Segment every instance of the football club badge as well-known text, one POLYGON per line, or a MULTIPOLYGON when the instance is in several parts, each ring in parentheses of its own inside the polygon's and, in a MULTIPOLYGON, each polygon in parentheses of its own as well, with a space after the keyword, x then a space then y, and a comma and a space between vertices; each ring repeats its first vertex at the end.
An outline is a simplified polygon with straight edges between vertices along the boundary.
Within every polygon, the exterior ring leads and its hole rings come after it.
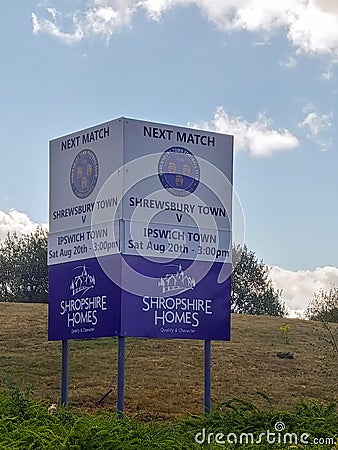
POLYGON ((98 165, 98 161, 96 156, 93 151, 88 149, 84 149, 78 153, 74 160, 72 164, 70 175, 70 181, 71 187, 75 196, 82 199, 88 197, 93 191, 95 187, 97 182, 99 169, 98 165))
POLYGON ((193 154, 188 150, 182 147, 176 147, 178 146, 167 149, 162 155, 158 164, 158 173, 160 181, 164 188, 174 195, 179 196, 186 196, 195 191, 199 183, 200 175, 200 169, 197 161, 193 154))

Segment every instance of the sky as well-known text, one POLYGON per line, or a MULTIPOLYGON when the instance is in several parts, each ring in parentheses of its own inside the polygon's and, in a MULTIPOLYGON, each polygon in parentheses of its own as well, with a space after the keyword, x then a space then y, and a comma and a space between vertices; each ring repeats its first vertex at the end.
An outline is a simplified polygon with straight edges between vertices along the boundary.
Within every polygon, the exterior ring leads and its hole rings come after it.
POLYGON ((77 0, 71 2, 63 0, 12 0, 0 4, 0 55, 0 127, 1 133, 0 238, 10 231, 31 232, 37 224, 46 224, 48 220, 48 140, 122 116, 176 125, 196 127, 231 134, 235 136, 234 187, 242 205, 245 222, 245 242, 271 269, 271 277, 277 288, 283 289, 283 297, 293 314, 305 307, 315 291, 328 288, 338 281, 337 256, 338 252, 337 231, 338 156, 336 118, 338 114, 338 5, 336 0, 77 0))

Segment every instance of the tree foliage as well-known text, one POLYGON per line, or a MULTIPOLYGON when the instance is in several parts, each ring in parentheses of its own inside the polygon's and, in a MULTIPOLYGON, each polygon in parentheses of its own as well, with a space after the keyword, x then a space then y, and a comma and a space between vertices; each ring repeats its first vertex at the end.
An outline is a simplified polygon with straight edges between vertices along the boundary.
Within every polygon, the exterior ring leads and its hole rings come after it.
POLYGON ((259 261, 253 251, 249 251, 245 244, 243 247, 238 245, 233 248, 232 298, 231 303, 231 311, 235 313, 244 313, 256 315, 261 315, 282 316, 286 314, 286 310, 284 304, 281 299, 281 291, 275 290, 269 277, 269 268, 265 265, 263 261, 259 261))
POLYGON ((21 302, 47 302, 48 296, 48 279, 47 256, 47 231, 39 226, 34 233, 19 236, 16 234, 8 235, 0 247, 0 301, 5 302, 10 302, 14 301, 21 302))
POLYGON ((333 322, 338 323, 338 289, 336 286, 332 286, 329 290, 319 290, 319 292, 315 293, 306 311, 306 315, 309 319, 314 320, 325 322, 333 322))

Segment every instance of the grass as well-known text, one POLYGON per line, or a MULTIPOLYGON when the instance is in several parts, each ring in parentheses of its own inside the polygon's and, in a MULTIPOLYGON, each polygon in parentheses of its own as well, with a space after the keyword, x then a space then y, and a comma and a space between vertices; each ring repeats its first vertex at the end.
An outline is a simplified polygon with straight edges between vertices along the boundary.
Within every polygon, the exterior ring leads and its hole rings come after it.
POLYGON ((178 450, 204 448, 257 448, 257 441, 261 441, 259 448, 263 449, 280 448, 309 448, 301 443, 307 442, 315 449, 338 449, 336 405, 332 403, 325 407, 310 402, 298 401, 290 411, 262 411, 250 402, 237 399, 223 406, 224 410, 216 409, 210 415, 169 421, 149 421, 145 423, 132 418, 121 421, 115 415, 101 412, 90 413, 78 412, 65 408, 58 408, 54 414, 48 414, 47 405, 31 400, 27 391, 23 392, 7 378, 7 391, 0 393, 0 449, 5 450, 26 449, 45 450, 65 449, 82 450, 109 449, 120 450, 165 449, 178 450), (276 433, 277 423, 285 428, 282 433, 276 433), (262 432, 263 438, 258 439, 262 432))
POLYGON ((308 448, 309 443, 313 449, 338 449, 337 430, 338 417, 334 403, 324 407, 309 402, 299 401, 290 411, 273 411, 267 412, 259 409, 250 402, 237 399, 212 412, 209 416, 203 416, 167 421, 149 421, 145 423, 132 418, 121 421, 115 415, 101 412, 90 413, 76 412, 66 408, 58 408, 54 414, 48 414, 47 405, 32 401, 27 392, 20 391, 16 385, 7 381, 7 391, 0 394, 0 446, 1 450, 30 449, 52 450, 59 449, 87 450, 103 449, 126 450, 159 449, 184 450, 202 448, 257 448, 257 441, 261 440, 259 448, 264 449, 279 448, 283 449, 300 448, 308 448), (277 423, 285 427, 281 433, 276 432, 277 423), (308 445, 302 445, 304 438, 308 445), (263 437, 259 439, 261 432, 263 437))
MULTIPOLYGON (((338 382, 337 358, 329 344, 325 340, 324 331, 317 322, 261 316, 234 315, 232 319, 232 340, 228 342, 212 342, 212 403, 220 408, 234 398, 244 398, 266 411, 293 409, 300 398, 325 405, 336 399, 338 382), (289 325, 288 343, 283 342, 280 330, 285 324, 289 325), (280 359, 275 354, 287 351, 292 352, 294 359, 280 359)), ((203 342, 185 340, 133 339, 128 337, 126 348, 126 378, 125 407, 127 416, 144 420, 163 418, 177 419, 203 413, 203 342)), ((7 375, 23 390, 32 385, 34 399, 58 404, 60 393, 61 342, 47 342, 47 305, 38 304, 0 303, 0 372, 7 375)), ((117 338, 93 340, 70 341, 69 382, 69 401, 71 406, 82 411, 98 411, 97 401, 112 388, 100 411, 112 412, 116 404, 117 355, 117 338)))

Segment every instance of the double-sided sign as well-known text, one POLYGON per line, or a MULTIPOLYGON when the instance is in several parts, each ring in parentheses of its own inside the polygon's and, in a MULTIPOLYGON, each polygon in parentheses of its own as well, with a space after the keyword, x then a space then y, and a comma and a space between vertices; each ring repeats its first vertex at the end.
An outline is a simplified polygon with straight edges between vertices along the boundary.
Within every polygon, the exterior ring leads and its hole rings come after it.
POLYGON ((50 282, 49 297, 49 340, 116 336, 128 336, 203 339, 230 339, 230 296, 233 142, 232 136, 198 130, 121 118, 50 141, 50 227, 48 257, 50 282))

